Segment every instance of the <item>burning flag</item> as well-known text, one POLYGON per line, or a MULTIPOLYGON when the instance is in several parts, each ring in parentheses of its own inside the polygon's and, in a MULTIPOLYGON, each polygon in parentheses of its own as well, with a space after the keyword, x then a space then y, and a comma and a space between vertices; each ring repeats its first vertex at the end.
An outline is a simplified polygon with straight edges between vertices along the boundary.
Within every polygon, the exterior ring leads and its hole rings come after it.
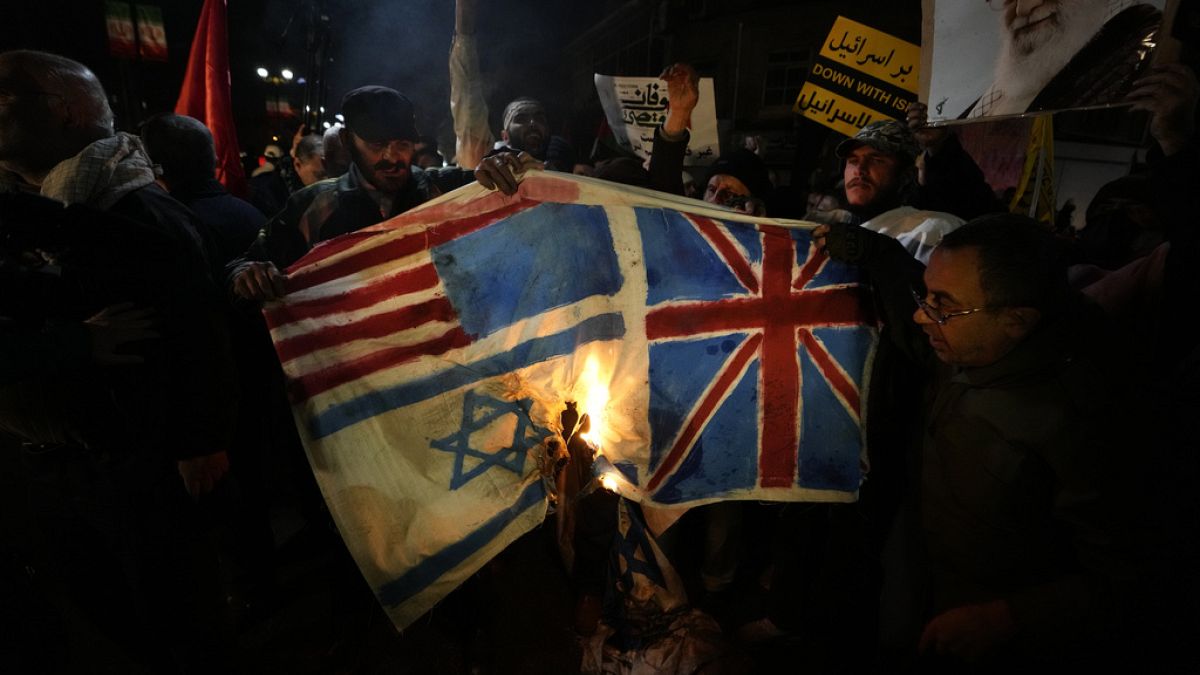
POLYGON ((877 336, 855 269, 831 261, 812 246, 809 225, 753 218, 689 200, 584 178, 537 172, 526 178, 513 198, 470 185, 386 222, 321 244, 289 269, 288 296, 265 309, 309 459, 340 530, 365 576, 399 628, 408 625, 504 547, 543 520, 553 485, 553 447, 562 443, 561 415, 570 400, 591 420, 587 431, 606 485, 642 504, 684 506, 721 500, 852 501, 863 477, 865 380, 877 336))

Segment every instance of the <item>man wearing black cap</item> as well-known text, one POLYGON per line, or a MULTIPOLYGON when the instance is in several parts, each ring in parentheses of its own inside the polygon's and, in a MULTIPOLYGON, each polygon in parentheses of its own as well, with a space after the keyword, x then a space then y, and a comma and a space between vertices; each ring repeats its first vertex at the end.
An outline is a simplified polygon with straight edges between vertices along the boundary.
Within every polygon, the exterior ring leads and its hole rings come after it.
POLYGON ((916 158, 921 151, 910 129, 894 119, 869 123, 852 138, 842 141, 837 148, 837 155, 845 160, 843 178, 848 209, 863 228, 896 238, 915 257, 925 263, 942 236, 962 225, 963 220, 951 214, 918 210, 909 205, 916 196, 916 158))
POLYGON ((341 102, 345 125, 339 136, 351 159, 349 170, 339 178, 317 182, 294 194, 283 211, 266 223, 265 234, 245 255, 228 266, 230 286, 237 297, 255 300, 273 299, 283 294, 283 276, 278 270, 295 262, 318 242, 389 219, 445 192, 472 182, 475 178, 473 171, 453 168, 426 171, 412 164, 418 134, 412 102, 397 91, 383 86, 364 86, 347 93, 341 102))
POLYGON ((764 201, 773 189, 765 163, 754 152, 743 148, 721 157, 710 167, 703 200, 712 203, 727 206, 754 215, 766 215, 766 211, 764 201))

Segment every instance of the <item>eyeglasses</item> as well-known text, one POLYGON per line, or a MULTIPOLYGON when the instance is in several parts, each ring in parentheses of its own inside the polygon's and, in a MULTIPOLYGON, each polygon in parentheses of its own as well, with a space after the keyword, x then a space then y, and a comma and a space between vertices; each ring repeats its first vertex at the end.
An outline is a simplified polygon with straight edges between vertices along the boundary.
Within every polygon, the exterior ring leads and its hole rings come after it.
POLYGON ((924 296, 915 289, 910 289, 913 298, 917 305, 925 314, 928 318, 940 326, 944 326, 950 319, 969 315, 989 309, 988 307, 980 307, 968 309, 945 312, 940 309, 929 304, 924 298, 924 296))

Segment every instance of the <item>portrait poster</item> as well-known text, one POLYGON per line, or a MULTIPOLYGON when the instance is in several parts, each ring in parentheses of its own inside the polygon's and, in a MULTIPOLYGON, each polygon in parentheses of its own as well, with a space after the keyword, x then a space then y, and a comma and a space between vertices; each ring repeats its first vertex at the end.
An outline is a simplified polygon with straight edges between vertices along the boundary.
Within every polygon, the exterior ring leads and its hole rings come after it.
POLYGON ((855 21, 839 16, 821 47, 793 108, 794 112, 851 137, 870 122, 885 119, 899 119, 903 117, 910 102, 916 99, 919 85, 920 47, 855 21))
POLYGON ((1120 105, 1134 82, 1149 68, 1170 0, 1048 0, 1020 3, 1010 0, 923 0, 923 58, 921 78, 922 99, 928 103, 930 123, 944 123, 1120 105))
MULTIPOLYGON (((648 159, 653 148, 654 132, 666 119, 669 105, 666 82, 654 77, 624 77, 595 74, 594 80, 607 121, 618 143, 643 159, 648 159)), ((713 78, 700 78, 698 84, 698 102, 691 115, 690 138, 684 161, 685 166, 707 166, 719 157, 719 135, 716 116, 713 78)))

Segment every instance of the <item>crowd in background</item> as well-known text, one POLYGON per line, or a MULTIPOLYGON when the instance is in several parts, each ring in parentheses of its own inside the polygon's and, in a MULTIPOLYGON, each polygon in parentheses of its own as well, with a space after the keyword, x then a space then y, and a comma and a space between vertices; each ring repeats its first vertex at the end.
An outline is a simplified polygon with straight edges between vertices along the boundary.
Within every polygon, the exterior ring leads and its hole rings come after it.
MULTIPOLYGON (((856 504, 717 503, 693 509, 659 538, 697 608, 716 621, 722 655, 703 672, 1005 672, 1036 667, 1116 668, 1188 663, 1198 633, 1196 404, 1200 352, 1190 323, 1197 290, 1197 78, 1186 64, 1147 71, 1129 100, 1151 115, 1147 163, 1097 191, 1080 230, 1013 214, 951 130, 927 126, 925 106, 913 103, 904 120, 871 123, 831 150, 840 171, 778 185, 754 145, 730 148, 701 172, 683 165, 699 81, 689 64, 669 64, 662 73, 671 104, 647 162, 588 139, 564 139, 540 102, 514 94, 495 137, 482 101, 470 2, 459 12, 450 64, 456 148, 443 148, 415 127, 414 101, 389 87, 368 84, 345 94, 341 123, 320 134, 299 130, 288 149, 269 145, 244 201, 216 181, 212 135, 199 120, 172 114, 156 115, 134 130, 118 131, 103 88, 85 64, 32 50, 0 53, 0 430, 33 540, 2 544, 6 626, 19 640, 4 658, 19 672, 61 672, 77 632, 53 598, 62 598, 130 664, 150 672, 270 672, 279 664, 247 666, 245 636, 291 611, 286 566, 320 559, 334 597, 328 631, 308 638, 327 646, 305 672, 365 672, 362 616, 386 624, 332 525, 295 432, 281 368, 258 308, 286 293, 286 268, 322 241, 378 223, 473 181, 511 195, 526 170, 563 171, 700 199, 741 213, 817 222, 814 238, 829 256, 860 267, 871 286, 883 333, 870 377, 869 472, 856 504), (32 579, 33 559, 43 563, 58 590, 32 579)), ((578 667, 578 642, 614 621, 610 556, 615 529, 615 498, 602 490, 580 502, 572 567, 558 557, 551 526, 526 535, 397 641, 444 637, 443 652, 392 665, 402 672, 562 672, 578 667), (483 618, 485 605, 545 646, 513 652, 483 618), (535 601, 502 589, 529 574, 543 580, 535 601)))

